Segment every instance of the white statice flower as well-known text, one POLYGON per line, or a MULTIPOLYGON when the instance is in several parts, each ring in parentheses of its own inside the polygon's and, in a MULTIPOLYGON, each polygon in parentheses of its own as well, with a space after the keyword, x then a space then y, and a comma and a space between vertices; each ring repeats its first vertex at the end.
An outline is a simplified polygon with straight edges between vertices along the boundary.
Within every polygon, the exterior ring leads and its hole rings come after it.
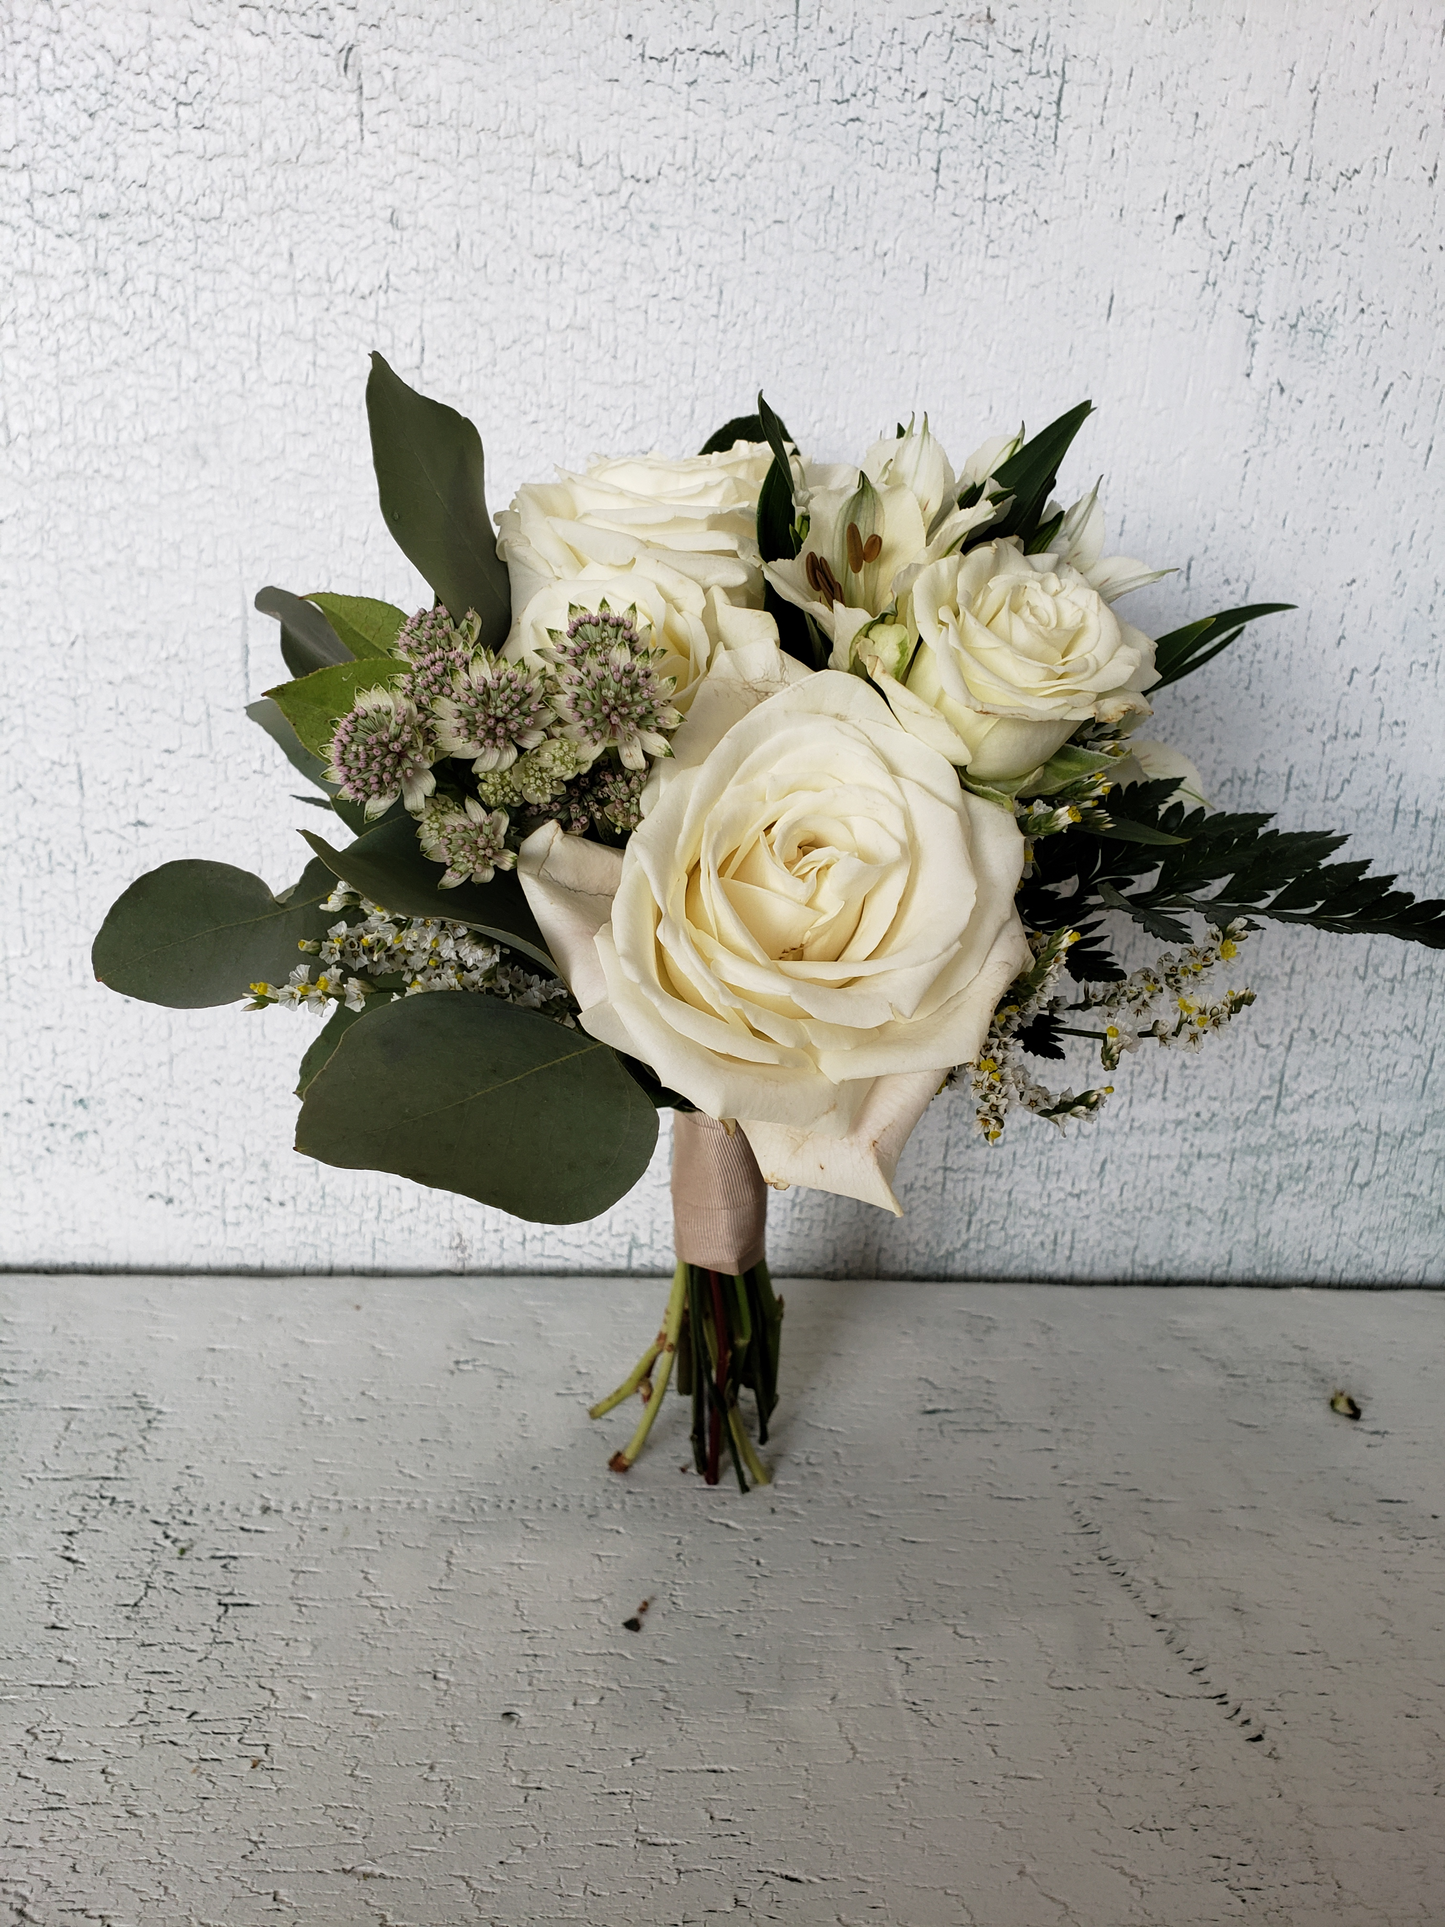
POLYGON ((883 671, 878 677, 902 724, 979 781, 1020 777, 1047 760, 1087 720, 1116 724, 1129 715, 1152 713, 1142 691, 1155 679, 1153 641, 1121 620, 1078 570, 1049 553, 1029 555, 1013 537, 988 542, 928 565, 912 583, 908 605, 910 630, 919 642, 903 685, 883 671))
POLYGON ((538 1011, 565 1026, 575 1028, 575 1004, 561 979, 543 977, 503 960, 503 950, 462 923, 439 919, 394 917, 343 884, 324 905, 344 912, 321 942, 301 946, 318 954, 320 970, 312 981, 310 965, 299 966, 286 985, 252 984, 250 1010, 278 1006, 328 1011, 340 1004, 356 1012, 370 1000, 445 991, 480 993, 538 1011))
POLYGON ((1029 953, 1013 902, 1025 851, 1013 816, 962 791, 952 767, 902 730, 879 695, 856 676, 808 672, 775 648, 721 656, 674 742, 675 758, 655 766, 642 820, 622 853, 544 825, 521 845, 518 869, 531 906, 579 1001, 583 1028, 649 1065, 660 1079, 712 1116, 739 1120, 769 1182, 810 1184, 899 1210, 890 1183, 904 1142, 948 1070, 978 1051, 997 1000, 1029 953))

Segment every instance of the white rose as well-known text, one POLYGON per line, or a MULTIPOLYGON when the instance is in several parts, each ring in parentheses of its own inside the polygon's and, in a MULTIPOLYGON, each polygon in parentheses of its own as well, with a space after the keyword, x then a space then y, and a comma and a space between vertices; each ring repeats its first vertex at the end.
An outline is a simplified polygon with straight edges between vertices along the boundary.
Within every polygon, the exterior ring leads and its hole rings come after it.
POLYGON ((736 443, 730 452, 673 460, 655 454, 595 461, 583 476, 562 471, 554 484, 526 484, 499 518, 499 549, 509 569, 514 610, 522 609, 548 581, 576 576, 590 565, 624 569, 646 551, 707 590, 715 588, 734 604, 761 607, 762 585, 755 530, 757 498, 772 458, 767 444, 736 443))
POLYGON ((727 653, 716 662, 675 740, 676 757, 653 772, 644 819, 620 855, 544 826, 523 844, 518 867, 531 906, 581 1006, 581 1023, 592 1035, 646 1062, 659 1078, 712 1116, 740 1121, 770 1182, 806 1183, 897 1209, 890 1182, 903 1142, 950 1067, 977 1057, 995 1005, 1030 953, 1013 901, 1025 853, 1013 816, 963 792, 952 767, 902 730, 881 698, 860 679, 828 671, 811 676, 776 648, 727 653))
POLYGON ((880 678, 901 721, 941 753, 983 781, 1019 777, 1048 759, 1086 719, 1114 722, 1131 713, 1152 714, 1142 692, 1154 679, 1154 644, 1146 635, 1121 621, 1080 571, 1053 554, 1026 555, 1016 538, 1004 538, 940 560, 923 570, 911 584, 909 613, 919 644, 903 688, 886 676, 880 678))

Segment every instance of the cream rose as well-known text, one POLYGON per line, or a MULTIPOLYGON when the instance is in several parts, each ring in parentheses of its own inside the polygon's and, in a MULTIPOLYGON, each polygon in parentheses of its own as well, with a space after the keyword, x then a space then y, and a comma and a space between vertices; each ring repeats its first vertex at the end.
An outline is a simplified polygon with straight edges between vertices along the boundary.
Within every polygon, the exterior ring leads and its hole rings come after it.
POLYGON ((1027 555, 1016 538, 1004 538, 931 563, 912 582, 909 600, 910 626, 920 641, 904 687, 881 677, 900 722, 979 780, 1017 778, 1043 762, 1086 720, 1117 721, 1129 713, 1152 713, 1142 692, 1154 678, 1154 642, 1121 620, 1080 571, 1053 554, 1027 555))
POLYGON ((549 823, 523 843, 518 867, 530 904, 581 1006, 581 1023, 592 1035, 646 1062, 660 1079, 712 1116, 740 1121, 770 1182, 805 1183, 898 1209, 890 1181, 903 1142, 950 1067, 976 1057, 996 1003, 1030 954, 1014 904, 1024 844, 1012 815, 963 792, 951 765, 904 732, 879 695, 858 678, 828 671, 812 676, 773 648, 751 647, 719 658, 675 739, 676 758, 655 771, 642 822, 621 854, 565 836, 549 823))
POLYGON ((526 484, 499 517, 499 549, 509 569, 514 610, 522 609, 547 582, 573 577, 592 565, 626 569, 645 551, 707 591, 715 588, 732 603, 761 608, 762 584, 755 530, 757 498, 772 458, 767 444, 736 443, 729 452, 675 460, 656 455, 595 461, 584 475, 561 472, 555 484, 526 484))

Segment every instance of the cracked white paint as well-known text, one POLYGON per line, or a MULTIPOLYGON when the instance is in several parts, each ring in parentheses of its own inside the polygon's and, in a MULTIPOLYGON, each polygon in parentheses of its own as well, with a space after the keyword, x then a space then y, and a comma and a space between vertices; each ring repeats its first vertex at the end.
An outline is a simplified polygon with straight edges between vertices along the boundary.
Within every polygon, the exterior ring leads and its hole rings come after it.
POLYGON ((657 1281, 19 1279, 0 1285, 7 1476, 0 1494, 0 1744, 15 1773, 0 1818, 0 1922, 31 1923, 552 1927, 742 1920, 910 1927, 1431 1927, 1445 1883, 1439 1780, 1445 1737, 1438 1408, 1445 1303, 1436 1295, 790 1283, 773 1488, 710 1493, 689 1473, 684 1410, 669 1400, 645 1458, 624 1481, 604 1466, 631 1421, 584 1416, 656 1320, 657 1281), (1356 1425, 1328 1410, 1337 1385, 1364 1404, 1356 1425))
MULTIPOLYGON (((298 785, 241 708, 281 673, 273 625, 248 607, 263 582, 420 596, 373 502, 361 399, 367 349, 476 416, 488 444, 494 505, 520 480, 602 448, 693 448, 762 383, 808 445, 839 457, 918 406, 959 455, 986 429, 1043 420, 1088 393, 1100 408, 1064 478, 1082 489, 1103 470, 1112 534, 1124 550, 1183 570, 1132 605, 1153 628, 1254 598, 1301 605, 1161 702, 1159 732, 1189 747, 1219 802, 1280 809, 1286 826, 1338 826, 1428 894, 1440 877, 1440 157, 1445 58, 1437 9, 1403 0, 1200 0, 776 6, 319 0, 58 0, 0 11, 0 218, 8 296, 0 312, 0 559, 6 656, 4 803, 0 1263, 234 1268, 649 1269, 668 1263, 663 1158, 633 1199, 590 1227, 538 1229, 387 1178, 325 1170, 293 1156, 290 1085, 308 1021, 126 1006, 90 981, 87 942, 107 903, 142 868, 205 853, 287 880, 300 866, 298 785)), ((1028 1118, 992 1153, 975 1138, 962 1100, 936 1106, 902 1164, 903 1221, 805 1193, 773 1210, 779 1264, 816 1273, 1442 1282, 1439 1223, 1441 961, 1382 941, 1268 932, 1249 957, 1262 1002, 1197 1062, 1133 1059, 1111 1110, 1064 1145, 1028 1118)))

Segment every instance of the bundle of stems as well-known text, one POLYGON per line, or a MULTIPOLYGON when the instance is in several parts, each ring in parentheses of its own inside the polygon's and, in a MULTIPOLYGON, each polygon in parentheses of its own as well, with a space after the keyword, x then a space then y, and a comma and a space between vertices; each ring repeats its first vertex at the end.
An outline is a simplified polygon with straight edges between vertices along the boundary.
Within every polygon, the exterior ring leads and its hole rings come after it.
POLYGON ((627 1472, 644 1447, 676 1365, 678 1395, 692 1400, 691 1437, 695 1468, 711 1486, 719 1483, 724 1445, 743 1492, 752 1484, 769 1484, 771 1475, 753 1447, 739 1403, 741 1389, 751 1390, 756 1404, 759 1444, 768 1441, 768 1421, 775 1407, 783 1302, 774 1292, 765 1261, 738 1275, 678 1262, 664 1318, 656 1338, 621 1385, 589 1410, 591 1418, 600 1418, 638 1391, 645 1409, 630 1443, 609 1460, 613 1471, 627 1472))

